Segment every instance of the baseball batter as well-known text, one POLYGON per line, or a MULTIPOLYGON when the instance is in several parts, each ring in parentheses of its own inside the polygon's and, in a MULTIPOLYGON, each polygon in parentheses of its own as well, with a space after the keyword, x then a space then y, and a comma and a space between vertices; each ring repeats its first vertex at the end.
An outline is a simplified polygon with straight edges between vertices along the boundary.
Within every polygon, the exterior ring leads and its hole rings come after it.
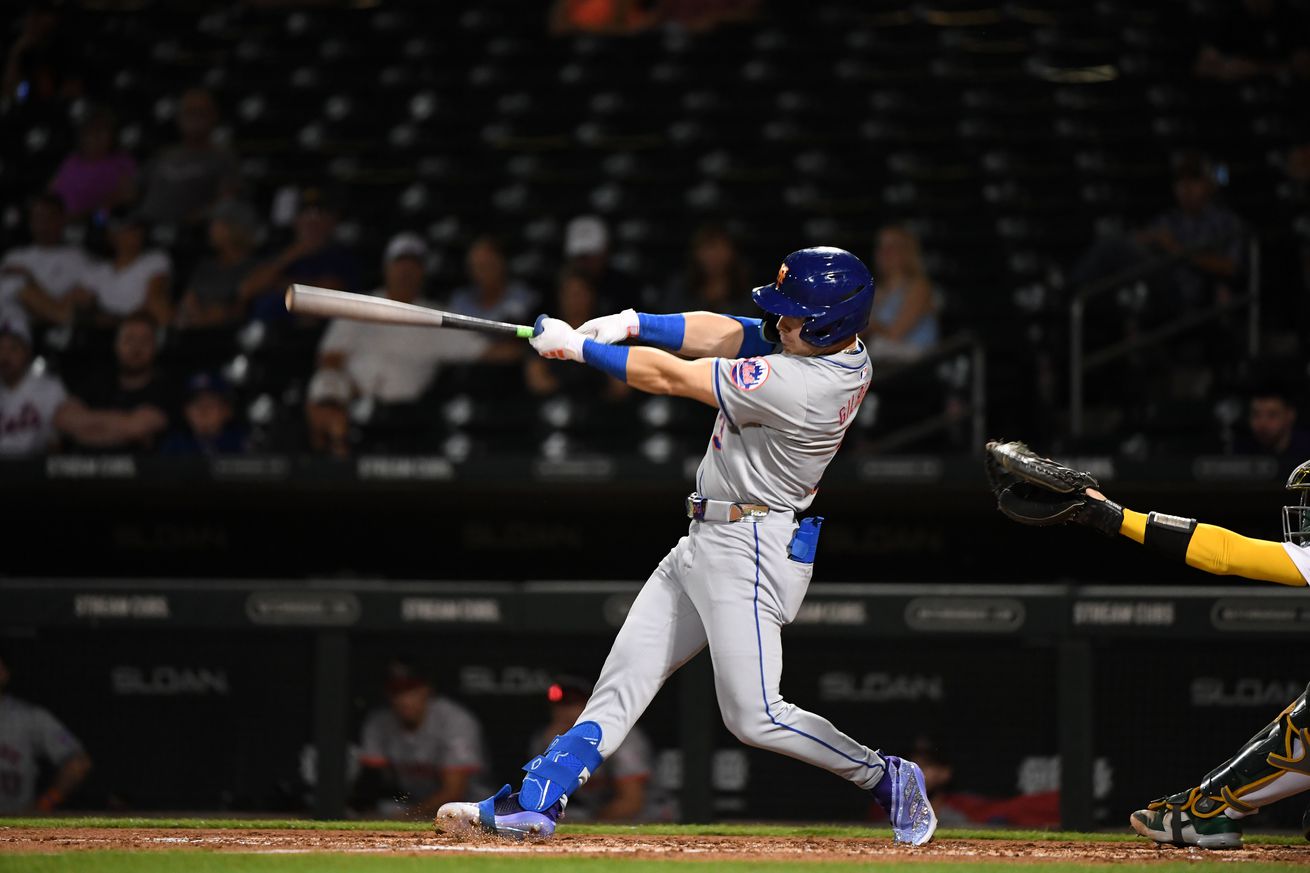
POLYGON ((584 362, 649 393, 689 397, 719 410, 687 507, 690 529, 662 561, 639 593, 616 639, 589 702, 575 725, 524 766, 526 773, 518 793, 508 785, 482 803, 447 803, 438 813, 439 824, 471 826, 510 837, 551 836, 569 798, 620 744, 666 680, 703 648, 709 646, 724 725, 741 741, 816 765, 871 791, 888 813, 897 841, 920 846, 931 839, 937 823, 915 763, 878 752, 839 730, 825 718, 792 705, 781 696, 781 628, 796 616, 809 585, 822 517, 802 518, 869 387, 871 362, 857 334, 866 327, 875 291, 866 265, 848 251, 824 247, 795 251, 784 260, 773 283, 753 289, 753 299, 769 315, 764 321, 700 312, 660 316, 626 311, 587 322, 575 331, 562 321, 540 316, 531 345, 544 357, 584 362), (632 338, 667 350, 613 345, 632 338))
MULTIPOLYGON (((1146 514, 1128 509, 1104 497, 1095 478, 1038 456, 1020 442, 988 443, 989 472, 1000 511, 1020 523, 1041 526, 1071 521, 1138 542, 1207 572, 1300 587, 1310 584, 1310 461, 1301 464, 1291 474, 1285 486, 1299 498, 1296 505, 1284 506, 1283 542, 1254 539, 1193 519, 1153 512, 1146 514)), ((1305 691, 1228 760, 1214 769, 1195 787, 1156 800, 1131 814, 1129 824, 1135 832, 1159 843, 1214 849, 1239 848, 1242 844, 1242 820, 1274 802, 1310 790, 1310 712, 1305 691)))

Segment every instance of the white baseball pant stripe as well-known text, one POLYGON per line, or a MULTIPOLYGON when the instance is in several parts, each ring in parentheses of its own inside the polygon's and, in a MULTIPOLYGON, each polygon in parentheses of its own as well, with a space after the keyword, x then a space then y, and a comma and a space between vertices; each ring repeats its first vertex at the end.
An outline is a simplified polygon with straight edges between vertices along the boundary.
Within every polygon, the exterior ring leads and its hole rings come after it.
POLYGON ((604 757, 617 748, 668 677, 709 644, 718 701, 724 724, 742 742, 792 757, 827 770, 869 790, 883 777, 884 763, 878 752, 852 739, 823 718, 784 701, 780 689, 782 669, 781 628, 795 617, 807 590, 814 566, 789 560, 787 548, 796 525, 789 514, 776 513, 757 523, 713 524, 698 521, 661 562, 634 601, 607 658, 596 687, 579 721, 596 721, 603 729, 599 750, 604 757))

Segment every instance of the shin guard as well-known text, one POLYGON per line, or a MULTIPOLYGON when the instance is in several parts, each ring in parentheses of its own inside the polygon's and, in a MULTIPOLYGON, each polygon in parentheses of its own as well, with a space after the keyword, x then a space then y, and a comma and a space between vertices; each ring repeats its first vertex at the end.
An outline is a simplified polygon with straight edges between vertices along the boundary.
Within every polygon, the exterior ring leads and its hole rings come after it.
POLYGON ((1310 788, 1310 712, 1307 707, 1307 694, 1303 691, 1277 718, 1249 740, 1235 756, 1208 774, 1197 788, 1151 802, 1148 808, 1153 810, 1162 808, 1184 811, 1197 818, 1206 819, 1222 814, 1236 819, 1257 812, 1261 807, 1310 788))
POLYGON ((519 795, 519 803, 526 810, 545 811, 562 797, 570 794, 586 782, 603 761, 598 749, 602 733, 599 724, 590 721, 580 723, 555 738, 545 752, 525 764, 522 769, 526 772, 519 795))

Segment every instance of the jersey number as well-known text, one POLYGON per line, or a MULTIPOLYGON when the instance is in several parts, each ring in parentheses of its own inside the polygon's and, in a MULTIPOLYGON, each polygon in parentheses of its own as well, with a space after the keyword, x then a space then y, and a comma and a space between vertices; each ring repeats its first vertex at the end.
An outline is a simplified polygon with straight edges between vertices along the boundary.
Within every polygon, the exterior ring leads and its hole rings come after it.
POLYGON ((723 447, 723 437, 726 426, 726 417, 721 411, 718 416, 716 429, 712 437, 712 444, 715 450, 722 451, 723 447))

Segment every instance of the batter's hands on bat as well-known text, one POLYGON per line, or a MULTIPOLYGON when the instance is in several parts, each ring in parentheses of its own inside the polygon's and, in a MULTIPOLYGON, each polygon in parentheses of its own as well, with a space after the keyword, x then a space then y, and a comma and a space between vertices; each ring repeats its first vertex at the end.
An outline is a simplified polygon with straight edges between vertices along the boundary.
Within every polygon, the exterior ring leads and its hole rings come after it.
POLYGON ((562 320, 549 317, 544 314, 539 316, 534 324, 534 333, 529 342, 542 358, 564 359, 583 362, 583 345, 585 337, 562 320))
POLYGON ((639 331, 639 320, 635 310, 630 308, 616 314, 599 317, 584 322, 577 330, 579 334, 603 344, 614 344, 637 336, 639 331))

